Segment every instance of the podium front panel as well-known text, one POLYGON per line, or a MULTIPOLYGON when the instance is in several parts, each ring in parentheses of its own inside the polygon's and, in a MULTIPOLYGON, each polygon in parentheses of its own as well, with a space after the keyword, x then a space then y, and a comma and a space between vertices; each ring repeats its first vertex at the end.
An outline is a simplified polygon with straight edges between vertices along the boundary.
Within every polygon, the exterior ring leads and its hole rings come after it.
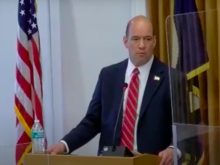
POLYGON ((54 155, 45 153, 37 154, 32 153, 32 144, 30 143, 23 143, 25 144, 12 145, 8 145, 0 146, 0 165, 58 165, 62 164, 75 165, 144 165, 147 163, 151 162, 152 165, 159 165, 161 158, 157 156, 153 155, 146 154, 134 156, 135 157, 126 157, 98 156, 85 156, 77 155, 71 154, 73 155, 60 154, 54 155))
POLYGON ((88 156, 68 155, 49 155, 31 154, 27 154, 25 160, 26 165, 39 165, 39 164, 43 165, 47 164, 54 165, 66 164, 67 165, 144 165, 148 164, 155 165, 159 165, 161 158, 157 156, 153 155, 145 154, 132 157, 121 157, 101 156, 88 156))

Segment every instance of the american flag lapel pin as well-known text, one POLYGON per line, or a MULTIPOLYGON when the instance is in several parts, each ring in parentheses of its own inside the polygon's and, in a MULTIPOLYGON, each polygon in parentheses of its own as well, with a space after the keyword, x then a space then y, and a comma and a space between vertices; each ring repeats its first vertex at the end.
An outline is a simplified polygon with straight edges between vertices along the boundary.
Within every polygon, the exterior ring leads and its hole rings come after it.
POLYGON ((160 79, 160 77, 156 76, 155 75, 154 80, 155 80, 159 81, 160 79))

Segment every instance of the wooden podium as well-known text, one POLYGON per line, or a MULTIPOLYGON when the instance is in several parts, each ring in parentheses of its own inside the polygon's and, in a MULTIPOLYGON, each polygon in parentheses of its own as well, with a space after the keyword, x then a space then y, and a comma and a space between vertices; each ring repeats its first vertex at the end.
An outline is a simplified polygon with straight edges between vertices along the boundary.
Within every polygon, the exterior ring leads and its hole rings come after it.
POLYGON ((24 165, 73 165, 159 165, 161 158, 155 155, 144 154, 135 156, 133 157, 120 157, 100 156, 87 156, 67 155, 56 155, 36 154, 27 154, 24 158, 24 165))

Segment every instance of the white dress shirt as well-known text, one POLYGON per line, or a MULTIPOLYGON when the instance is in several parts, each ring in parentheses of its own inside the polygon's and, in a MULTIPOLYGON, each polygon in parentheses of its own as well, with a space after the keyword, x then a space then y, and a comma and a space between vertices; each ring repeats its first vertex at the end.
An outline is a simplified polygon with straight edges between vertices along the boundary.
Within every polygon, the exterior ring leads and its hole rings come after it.
MULTIPOLYGON (((150 70, 154 59, 154 56, 152 56, 152 58, 146 64, 139 67, 138 66, 139 72, 139 88, 138 99, 138 103, 136 112, 137 114, 135 126, 134 147, 134 151, 137 151, 137 125, 139 117, 140 109, 144 93, 147 82, 149 75, 150 70)), ((124 110, 125 111, 127 97, 129 85, 130 82, 132 77, 132 73, 135 68, 136 68, 129 59, 128 62, 128 63, 125 76, 125 81, 128 85, 128 87, 125 92, 124 96, 124 100, 123 104, 124 110)), ((60 141, 65 145, 67 153, 69 152, 69 150, 68 146, 65 141, 60 141)), ((177 148, 178 157, 180 158, 181 157, 181 153, 177 148)), ((173 146, 169 146, 172 148, 173 148, 173 146)), ((124 117, 124 112, 123 115, 124 117)))

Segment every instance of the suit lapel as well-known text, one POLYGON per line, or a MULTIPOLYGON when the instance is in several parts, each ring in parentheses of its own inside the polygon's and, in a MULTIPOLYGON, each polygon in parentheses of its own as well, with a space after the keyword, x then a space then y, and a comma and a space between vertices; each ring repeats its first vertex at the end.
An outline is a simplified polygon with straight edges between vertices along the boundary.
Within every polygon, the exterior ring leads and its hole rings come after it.
POLYGON ((146 110, 151 100, 155 94, 157 90, 162 82, 164 77, 163 73, 163 69, 160 64, 156 58, 155 57, 149 74, 149 75, 148 79, 144 93, 144 94, 140 111, 140 117, 138 118, 141 118, 146 110))

